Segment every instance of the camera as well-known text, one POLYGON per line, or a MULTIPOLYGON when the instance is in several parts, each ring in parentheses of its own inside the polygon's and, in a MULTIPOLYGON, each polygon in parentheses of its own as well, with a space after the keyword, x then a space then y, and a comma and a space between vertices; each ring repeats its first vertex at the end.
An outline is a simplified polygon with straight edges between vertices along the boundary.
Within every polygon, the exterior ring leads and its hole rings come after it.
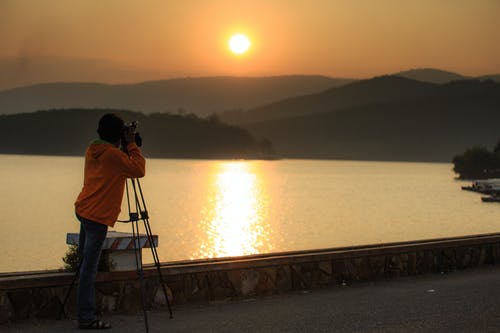
POLYGON ((132 122, 125 123, 124 126, 123 131, 131 131, 135 132, 138 126, 138 121, 130 121, 132 122))
POLYGON ((140 148, 142 145, 142 138, 139 133, 135 132, 138 126, 139 122, 137 121, 130 121, 132 122, 125 123, 123 127, 122 134, 122 142, 125 142, 124 137, 124 136, 127 132, 131 132, 134 133, 135 137, 135 142, 140 148))

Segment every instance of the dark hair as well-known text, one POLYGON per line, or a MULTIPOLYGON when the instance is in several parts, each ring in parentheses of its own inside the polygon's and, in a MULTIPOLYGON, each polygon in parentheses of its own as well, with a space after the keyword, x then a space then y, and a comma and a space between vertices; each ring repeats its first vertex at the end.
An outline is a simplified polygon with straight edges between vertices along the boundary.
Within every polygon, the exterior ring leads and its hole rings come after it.
POLYGON ((97 131, 101 139, 109 142, 114 143, 120 140, 124 125, 123 119, 113 113, 109 113, 102 116, 99 122, 97 131))

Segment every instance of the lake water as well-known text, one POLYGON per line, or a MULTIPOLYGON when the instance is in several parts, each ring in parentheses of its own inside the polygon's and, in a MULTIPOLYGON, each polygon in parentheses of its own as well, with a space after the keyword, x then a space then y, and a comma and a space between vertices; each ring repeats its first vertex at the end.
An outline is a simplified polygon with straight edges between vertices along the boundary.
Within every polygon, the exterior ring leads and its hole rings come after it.
MULTIPOLYGON (((147 159, 147 176, 141 182, 149 212, 153 233, 159 235, 159 255, 161 261, 216 257, 390 242, 496 232, 500 231, 500 205, 481 203, 480 195, 460 190, 464 182, 456 181, 450 164, 302 160, 260 161, 226 161, 147 159)), ((63 266, 61 258, 67 249, 65 242, 67 232, 78 232, 80 226, 73 214, 73 203, 81 188, 83 177, 83 158, 72 157, 0 155, 0 184, 1 192, 0 219, 0 272, 59 268, 63 266)), ((130 225, 117 223, 115 230, 130 232, 130 225)), ((127 219, 125 204, 120 219, 127 219)))

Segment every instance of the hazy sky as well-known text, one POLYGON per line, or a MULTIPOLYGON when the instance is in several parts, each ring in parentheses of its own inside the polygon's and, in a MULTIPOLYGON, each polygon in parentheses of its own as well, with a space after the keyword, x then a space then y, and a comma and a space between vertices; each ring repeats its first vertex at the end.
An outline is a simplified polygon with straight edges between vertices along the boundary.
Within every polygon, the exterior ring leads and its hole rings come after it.
POLYGON ((309 74, 360 78, 422 67, 433 67, 473 75, 500 73, 500 0, 253 0, 247 1, 227 0, 146 0, 142 1, 118 0, 0 0, 0 56, 30 57, 47 56, 61 56, 110 60, 134 67, 160 71, 173 76, 309 74), (249 52, 239 58, 227 50, 227 39, 235 32, 246 33, 252 44, 249 52))

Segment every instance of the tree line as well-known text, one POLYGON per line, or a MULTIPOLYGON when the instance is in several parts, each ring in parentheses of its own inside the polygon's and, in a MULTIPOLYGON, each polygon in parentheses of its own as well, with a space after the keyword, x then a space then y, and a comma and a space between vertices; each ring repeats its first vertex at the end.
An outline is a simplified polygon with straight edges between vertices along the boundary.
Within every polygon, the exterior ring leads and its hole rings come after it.
POLYGON ((112 112, 118 114, 126 121, 139 121, 139 130, 143 139, 143 150, 146 156, 150 157, 171 158, 273 158, 275 154, 271 142, 266 139, 257 139, 246 130, 239 127, 221 123, 217 117, 200 118, 192 114, 180 114, 158 113, 147 115, 142 113, 125 110, 101 109, 59 109, 20 114, 0 116, 0 153, 15 154, 72 155, 83 155, 88 144, 97 137, 96 129, 99 119, 103 114, 112 112))
POLYGON ((496 178, 500 177, 500 139, 492 151, 483 146, 475 146, 466 150, 464 153, 457 155, 453 158, 454 170, 461 179, 479 179, 496 178))

